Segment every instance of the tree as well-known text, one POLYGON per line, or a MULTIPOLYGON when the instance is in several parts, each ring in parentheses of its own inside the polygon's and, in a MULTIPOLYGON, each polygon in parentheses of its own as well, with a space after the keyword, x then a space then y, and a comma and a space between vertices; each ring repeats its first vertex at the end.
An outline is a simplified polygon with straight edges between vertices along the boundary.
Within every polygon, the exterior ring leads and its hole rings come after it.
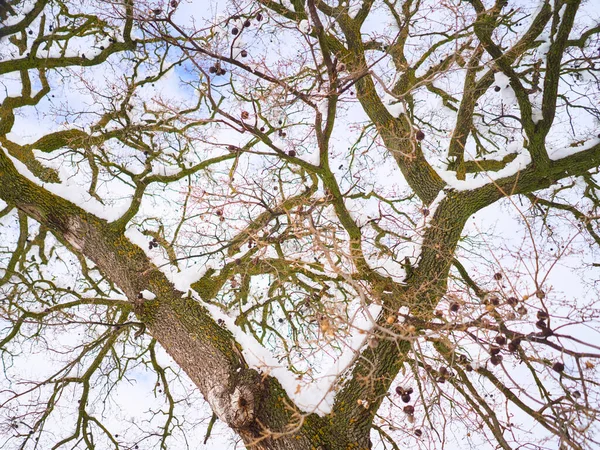
POLYGON ((0 1, 0 72, 4 95, 0 108, 0 187, 2 234, 0 346, 4 371, 0 400, 6 448, 176 448, 195 421, 182 407, 200 408, 186 380, 190 379, 213 411, 206 439, 216 418, 236 433, 248 448, 299 449, 400 448, 407 445, 462 448, 487 442, 493 448, 592 448, 598 445, 597 301, 600 135, 599 32, 594 3, 569 0, 531 2, 394 0, 214 2, 209 12, 200 3, 113 1, 0 1), (110 422, 118 387, 150 371, 154 394, 164 401, 135 432, 120 436, 110 422), (39 353, 52 356, 52 368, 26 374, 22 367, 39 353), (569 263, 582 281, 563 293, 556 286, 569 263), (511 238, 486 227, 500 216, 511 238))

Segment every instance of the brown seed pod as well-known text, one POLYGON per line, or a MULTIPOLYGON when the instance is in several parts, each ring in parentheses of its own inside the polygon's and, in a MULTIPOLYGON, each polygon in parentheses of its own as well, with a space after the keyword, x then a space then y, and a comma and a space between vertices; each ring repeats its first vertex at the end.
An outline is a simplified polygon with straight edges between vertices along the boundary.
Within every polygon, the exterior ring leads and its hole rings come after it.
POLYGON ((520 344, 520 340, 518 339, 513 339, 508 345, 508 351, 510 352, 514 352, 519 348, 520 344))
POLYGON ((248 119, 249 117, 249 113, 246 111, 242 111, 241 116, 242 119, 248 119))
POLYGON ((288 153, 289 156, 291 157, 295 157, 297 154, 295 150, 290 150, 288 153))
POLYGON ((494 365, 499 365, 501 362, 503 358, 502 355, 495 355, 490 358, 490 362, 494 365))
POLYGON ((553 370, 559 373, 561 373, 564 371, 565 367, 563 363, 559 362, 555 362, 552 367, 553 370))
POLYGON ((460 310, 460 305, 457 303, 455 302, 451 304, 449 308, 451 312, 458 312, 459 308, 460 310))
POLYGON ((468 373, 469 372, 473 371, 473 367, 469 364, 468 363, 465 367, 465 369, 468 373))
POLYGON ((239 33, 239 29, 236 27, 234 27, 231 31, 231 32, 233 35, 237 35, 239 33))
POLYGON ((518 299, 515 297, 510 297, 507 299, 507 303, 511 306, 516 306, 518 303, 518 299))
POLYGON ((401 400, 405 403, 409 403, 411 399, 410 395, 406 393, 401 395, 401 400))
POLYGON ((415 436, 419 437, 423 436, 421 435, 423 434, 421 429, 416 429, 414 433, 415 433, 415 436))
POLYGON ((520 315, 526 315, 528 311, 526 310, 528 309, 523 306, 521 306, 517 309, 517 313, 520 315))
POLYGON ((248 19, 246 20, 245 21, 243 25, 245 27, 250 27, 251 25, 250 19, 249 21, 248 19))
POLYGON ((404 389, 400 386, 396 386, 395 390, 398 395, 403 395, 404 393, 404 389))
POLYGON ((498 92, 502 89, 498 86, 495 86, 494 89, 495 92, 498 92))
POLYGON ((259 12, 256 16, 256 20, 258 21, 262 21, 263 17, 262 13, 259 12))
POLYGON ((495 341, 498 345, 502 346, 506 344, 506 337, 505 337, 502 335, 498 335, 497 337, 496 335, 495 341))
POLYGON ((547 312, 543 310, 539 310, 538 312, 537 310, 537 318, 541 320, 544 320, 548 318, 549 317, 547 312))
POLYGON ((248 56, 248 52, 246 50, 242 50, 240 54, 242 58, 243 57, 244 58, 248 56))
POLYGON ((416 134, 416 138, 418 141, 422 141, 425 137, 425 135, 423 131, 422 130, 418 130, 416 134))
POLYGON ((410 405, 405 405, 403 409, 404 413, 410 415, 414 414, 414 406, 410 405))
POLYGON ((499 347, 493 346, 490 349, 490 353, 492 356, 496 356, 496 355, 500 354, 501 349, 499 347))
POLYGON ((501 280, 503 276, 502 273, 498 272, 494 274, 493 278, 497 281, 501 280))
POLYGON ((538 320, 536 323, 536 327, 542 330, 546 329, 547 328, 547 324, 546 324, 545 320, 541 319, 543 320, 538 320))

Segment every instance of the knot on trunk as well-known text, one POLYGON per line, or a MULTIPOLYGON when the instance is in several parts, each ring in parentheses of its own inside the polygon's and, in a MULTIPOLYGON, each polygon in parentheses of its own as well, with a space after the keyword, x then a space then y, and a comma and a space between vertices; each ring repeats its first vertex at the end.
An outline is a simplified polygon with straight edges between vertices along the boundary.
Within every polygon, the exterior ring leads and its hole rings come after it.
POLYGON ((209 393, 207 399, 216 415, 224 422, 234 429, 238 429, 246 427, 254 421, 256 406, 256 397, 253 389, 244 383, 235 387, 232 392, 215 386, 209 393))

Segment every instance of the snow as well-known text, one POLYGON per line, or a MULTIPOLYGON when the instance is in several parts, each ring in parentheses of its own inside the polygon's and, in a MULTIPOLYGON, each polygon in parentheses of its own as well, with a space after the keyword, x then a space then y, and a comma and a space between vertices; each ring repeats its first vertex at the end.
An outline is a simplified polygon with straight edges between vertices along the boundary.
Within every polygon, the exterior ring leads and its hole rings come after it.
POLYGON ((348 15, 353 19, 354 19, 360 10, 362 5, 360 1, 353 0, 349 6, 348 9, 348 15))
POLYGON ((360 350, 365 344, 370 331, 373 327, 375 319, 381 311, 381 305, 372 305, 357 312, 352 321, 352 328, 355 332, 349 339, 341 355, 322 376, 318 377, 314 382, 302 383, 298 376, 279 363, 269 350, 261 345, 254 337, 246 333, 235 324, 235 319, 229 316, 216 306, 204 302, 192 291, 192 296, 207 309, 215 320, 221 320, 237 341, 242 347, 242 353, 250 368, 258 370, 276 378, 280 383, 292 401, 304 411, 324 416, 331 412, 333 405, 336 383, 340 375, 351 366, 360 350))
POLYGON ((517 101, 516 96, 514 91, 510 85, 510 80, 508 76, 501 72, 496 72, 494 75, 496 85, 501 88, 500 92, 503 100, 505 104, 510 105, 516 105, 517 101))
POLYGON ((533 94, 528 97, 530 101, 532 109, 532 119, 533 123, 537 124, 541 120, 543 119, 542 106, 542 100, 543 96, 541 91, 533 94))
POLYGON ((471 190, 480 188, 497 180, 515 175, 516 173, 525 169, 531 162, 531 157, 529 153, 523 149, 516 158, 502 169, 498 171, 481 173, 478 178, 473 178, 465 180, 457 180, 455 172, 437 169, 435 170, 438 174, 449 187, 459 191, 471 190))
POLYGON ((148 290, 144 290, 140 292, 140 296, 141 295, 143 299, 148 300, 152 300, 156 299, 156 295, 152 292, 148 290))
POLYGON ((304 33, 309 33, 310 31, 310 25, 308 21, 308 20, 305 19, 301 21, 298 26, 299 30, 304 33))
POLYGON ((152 262, 169 280, 177 290, 187 293, 193 283, 201 279, 210 268, 213 268, 213 264, 206 262, 202 264, 192 265, 179 271, 163 254, 163 252, 148 247, 149 238, 139 231, 136 226, 130 226, 125 232, 125 236, 134 244, 141 248, 152 262))
POLYGON ((14 16, 10 15, 4 20, 2 24, 3 28, 6 28, 10 26, 14 25, 18 23, 34 8, 35 4, 35 0, 25 0, 19 5, 13 5, 13 7, 19 6, 21 12, 14 16))
POLYGON ((383 96, 381 100, 383 104, 390 114, 394 117, 398 117, 405 113, 405 109, 404 105, 402 101, 391 95, 386 92, 383 96))
POLYGON ((301 155, 301 159, 308 163, 317 166, 321 165, 320 164, 320 154, 318 149, 316 148, 312 148, 312 151, 309 153, 301 155))
MULTIPOLYGON (((23 176, 35 184, 51 193, 71 202, 85 211, 102 219, 112 222, 119 219, 127 210, 129 206, 128 204, 123 204, 119 206, 112 206, 104 205, 94 198, 80 185, 71 181, 71 179, 67 179, 60 183, 46 183, 42 182, 20 161, 13 157, 7 152, 5 152, 6 156, 12 161, 17 171, 23 176)), ((0 151, 5 151, 1 147, 0 151)))
POLYGON ((550 151, 549 154, 550 159, 556 161, 580 152, 591 149, 591 148, 600 144, 600 138, 595 138, 587 141, 580 146, 574 145, 561 148, 550 151))

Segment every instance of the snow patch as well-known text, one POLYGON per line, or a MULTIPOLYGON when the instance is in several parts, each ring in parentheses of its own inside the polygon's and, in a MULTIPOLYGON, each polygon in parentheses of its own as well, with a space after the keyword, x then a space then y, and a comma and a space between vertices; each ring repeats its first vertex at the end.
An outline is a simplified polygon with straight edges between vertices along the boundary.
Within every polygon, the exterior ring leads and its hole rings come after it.
POLYGON ((573 145, 553 150, 549 152, 550 159, 556 161, 592 148, 593 147, 600 144, 600 138, 595 138, 587 141, 583 144, 579 146, 573 145))
POLYGON ((395 97, 391 95, 386 92, 383 96, 381 100, 383 104, 390 114, 394 117, 398 117, 406 112, 403 102, 395 97))
MULTIPOLYGON (((49 192, 70 202, 87 212, 99 218, 112 222, 118 220, 128 210, 129 204, 124 204, 114 207, 104 205, 90 195, 85 188, 78 184, 73 182, 68 178, 61 183, 46 183, 42 182, 20 161, 13 157, 7 152, 5 152, 6 156, 10 159, 19 173, 33 183, 49 192)), ((66 175, 62 170, 59 174, 62 178, 66 175)))
POLYGON ((298 26, 299 30, 304 33, 309 33, 311 28, 309 23, 308 20, 305 19, 301 21, 300 22, 298 26))
POLYGON ((141 297, 146 300, 152 300, 156 299, 156 295, 152 292, 148 290, 144 290, 140 292, 141 297))
POLYGON ((522 151, 513 161, 500 170, 495 172, 488 172, 482 173, 479 177, 466 180, 457 180, 455 172, 437 169, 438 174, 450 188, 456 189, 457 191, 461 191, 477 189, 495 181, 515 175, 516 173, 525 169, 531 162, 531 157, 528 151, 522 151))
POLYGON ((275 358, 268 349, 264 347, 252 336, 246 333, 235 324, 235 319, 229 316, 216 306, 203 302, 196 293, 192 292, 193 297, 207 309, 215 320, 221 320, 237 341, 242 347, 242 353, 249 367, 260 371, 276 378, 296 405, 307 412, 314 412, 321 416, 329 414, 333 406, 336 384, 340 374, 350 367, 360 350, 366 343, 366 339, 374 325, 376 318, 381 310, 381 305, 371 305, 358 311, 352 321, 352 328, 355 332, 349 339, 341 355, 329 369, 326 373, 313 382, 305 383, 279 362, 275 358))

